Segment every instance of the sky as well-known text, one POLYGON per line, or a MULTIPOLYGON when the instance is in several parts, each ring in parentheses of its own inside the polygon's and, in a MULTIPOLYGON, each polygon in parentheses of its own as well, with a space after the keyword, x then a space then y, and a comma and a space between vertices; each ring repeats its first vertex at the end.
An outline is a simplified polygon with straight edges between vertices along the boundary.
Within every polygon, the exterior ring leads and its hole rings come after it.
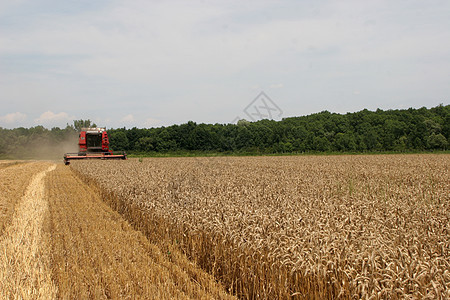
POLYGON ((100 126, 112 127, 141 128, 165 126, 193 121, 199 123, 231 123, 239 119, 280 118, 306 115, 326 110, 339 113, 353 112, 361 110, 419 108, 450 104, 450 0, 368 1, 252 0, 182 1, 58 0, 0 0, 0 127, 9 128, 43 125, 48 128, 57 126, 62 128, 76 119, 90 119, 100 126))

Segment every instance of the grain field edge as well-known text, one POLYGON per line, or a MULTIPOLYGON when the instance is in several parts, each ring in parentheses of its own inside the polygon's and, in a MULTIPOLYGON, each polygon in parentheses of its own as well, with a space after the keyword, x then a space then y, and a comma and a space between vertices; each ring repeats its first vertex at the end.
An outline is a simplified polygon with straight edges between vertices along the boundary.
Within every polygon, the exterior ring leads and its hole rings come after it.
POLYGON ((150 242, 142 232, 136 230, 117 212, 112 209, 102 197, 101 191, 90 182, 86 183, 68 167, 60 165, 46 177, 45 184, 49 206, 49 213, 45 223, 46 231, 50 233, 52 244, 52 268, 53 280, 58 288, 57 299, 114 298, 183 299, 233 299, 214 278, 199 268, 176 249, 168 249, 150 242))
MULTIPOLYGON (((250 265, 258 266, 260 259, 258 254, 248 249, 237 249, 231 240, 210 232, 190 232, 185 228, 140 207, 136 203, 130 202, 102 188, 95 179, 87 176, 72 168, 77 177, 97 192, 105 203, 129 222, 134 229, 144 234, 149 241, 162 249, 166 257, 180 266, 197 282, 202 285, 207 285, 211 277, 221 285, 223 285, 228 293, 239 298, 266 298, 259 293, 262 291, 275 294, 279 298, 293 297, 298 298, 309 294, 308 292, 289 295, 279 291, 265 291, 264 283, 268 274, 262 274, 255 270, 246 268, 250 265), (240 263, 228 264, 232 257, 241 257, 240 263), (246 283, 258 281, 258 284, 247 285, 246 283), (233 273, 231 278, 225 274, 233 273), (221 241, 221 246, 217 245, 217 241, 221 241)), ((278 271, 271 275, 271 280, 288 289, 290 275, 288 270, 278 266, 278 271)), ((316 278, 312 277, 308 279, 314 284, 316 278)))

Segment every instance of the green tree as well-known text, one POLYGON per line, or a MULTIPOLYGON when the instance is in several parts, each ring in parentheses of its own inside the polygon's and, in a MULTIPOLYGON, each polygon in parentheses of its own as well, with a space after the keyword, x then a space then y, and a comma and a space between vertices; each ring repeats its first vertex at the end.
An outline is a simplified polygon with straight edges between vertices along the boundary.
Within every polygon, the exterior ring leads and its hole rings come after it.
POLYGON ((117 151, 121 151, 128 150, 129 148, 129 142, 126 133, 123 131, 113 131, 115 132, 111 132, 109 137, 110 141, 111 149, 113 149, 117 151))
POLYGON ((407 149, 408 139, 406 136, 401 136, 399 139, 394 142, 394 150, 399 151, 405 151, 407 149))
POLYGON ((240 126, 247 126, 251 123, 247 120, 245 119, 240 119, 239 121, 238 119, 237 125, 240 126))
POLYGON ((339 151, 351 151, 356 150, 356 146, 357 147, 354 135, 350 133, 337 133, 335 137, 334 148, 339 151))
POLYGON ((440 133, 442 128, 441 125, 434 120, 430 119, 428 119, 424 121, 424 123, 429 133, 432 134, 440 133))
POLYGON ((141 137, 137 142, 135 149, 136 149, 143 152, 149 152, 154 150, 154 139, 151 137, 141 137))
POLYGON ((427 144, 429 149, 440 149, 444 150, 448 146, 448 142, 446 138, 441 134, 436 134, 433 132, 427 139, 427 144))
POLYGON ((252 133, 247 126, 239 126, 237 133, 236 140, 236 145, 238 149, 244 149, 249 148, 254 146, 252 133))
POLYGON ((317 136, 313 138, 313 140, 312 149, 318 151, 324 152, 325 151, 329 151, 330 149, 330 143, 327 138, 323 137, 317 137, 317 136))
POLYGON ((93 123, 88 119, 89 120, 85 120, 79 119, 81 120, 74 120, 73 123, 74 129, 77 131, 81 131, 82 128, 96 127, 98 126, 94 123, 93 123))

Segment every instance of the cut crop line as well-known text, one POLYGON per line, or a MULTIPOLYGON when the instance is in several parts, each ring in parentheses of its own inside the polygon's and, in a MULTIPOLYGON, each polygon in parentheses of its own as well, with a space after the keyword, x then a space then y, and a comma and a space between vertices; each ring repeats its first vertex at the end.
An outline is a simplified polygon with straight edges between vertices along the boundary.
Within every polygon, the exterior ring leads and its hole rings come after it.
POLYGON ((15 211, 14 216, 10 225, 6 230, 0 241, 0 253, 2 253, 0 260, 0 298, 5 299, 54 299, 56 294, 56 286, 52 283, 50 263, 50 251, 48 238, 43 233, 42 229, 44 218, 48 210, 48 202, 45 197, 45 186, 43 180, 47 173, 52 171, 57 167, 53 163, 48 169, 36 174, 31 181, 15 211))

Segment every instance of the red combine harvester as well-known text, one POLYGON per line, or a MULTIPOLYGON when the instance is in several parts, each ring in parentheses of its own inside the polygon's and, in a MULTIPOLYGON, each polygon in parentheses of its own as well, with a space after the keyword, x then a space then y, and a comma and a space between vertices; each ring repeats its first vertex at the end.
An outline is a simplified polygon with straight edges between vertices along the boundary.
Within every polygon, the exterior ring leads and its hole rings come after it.
POLYGON ((127 159, 125 151, 120 154, 114 154, 109 148, 109 141, 107 133, 105 128, 82 128, 79 137, 79 153, 68 153, 64 154, 64 164, 66 165, 70 164, 70 160, 91 159, 127 159))

